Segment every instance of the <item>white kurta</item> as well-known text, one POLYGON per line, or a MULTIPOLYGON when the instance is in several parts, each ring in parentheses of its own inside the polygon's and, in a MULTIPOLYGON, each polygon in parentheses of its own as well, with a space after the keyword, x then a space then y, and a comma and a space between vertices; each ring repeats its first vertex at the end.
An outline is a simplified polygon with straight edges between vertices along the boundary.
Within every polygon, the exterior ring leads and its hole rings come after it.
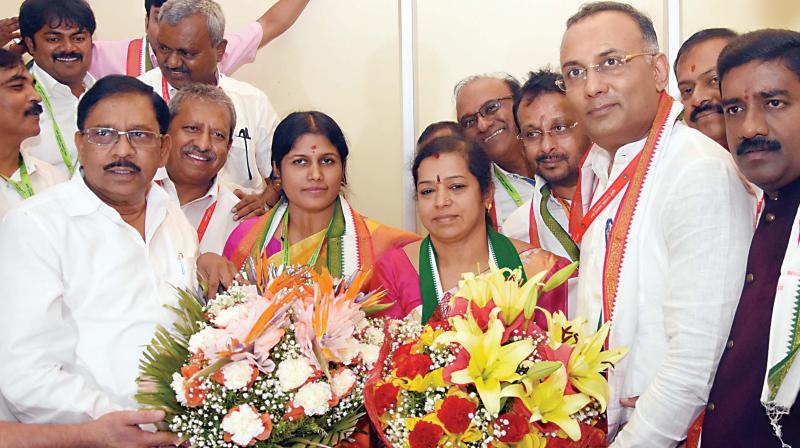
MULTIPOLYGON (((652 166, 638 203, 628 241, 610 333, 610 347, 627 346, 630 352, 610 374, 612 396, 609 405, 609 433, 612 438, 622 424, 627 423, 614 442, 615 447, 672 447, 685 437, 688 428, 705 404, 742 288, 749 245, 753 232, 755 200, 747 191, 728 152, 699 132, 679 122, 675 124, 658 161, 652 166), (619 399, 639 396, 635 410, 620 407, 619 399)), ((624 190, 591 224, 582 241, 578 302, 578 314, 586 318, 593 330, 601 318, 604 262, 607 236, 624 194, 624 190)), ((594 145, 583 169, 584 177, 590 169, 597 179, 592 202, 597 200, 645 144, 642 139, 619 148, 613 161, 607 151, 594 145)))
MULTIPOLYGON (((23 152, 22 156, 35 194, 41 193, 52 186, 67 180, 66 174, 47 163, 28 155, 23 152)), ((10 183, 0 180, 0 220, 8 211, 22 203, 24 199, 10 183)), ((19 182, 21 178, 20 170, 18 168, 10 177, 11 181, 19 182)))
POLYGON ((506 190, 494 172, 495 168, 502 172, 519 195, 523 203, 531 199, 534 193, 535 188, 532 180, 524 176, 506 171, 496 164, 492 164, 492 180, 494 184, 494 204, 498 225, 502 224, 519 206, 512 197, 506 190))
MULTIPOLYGON (((69 153, 73 166, 77 165, 77 148, 73 137, 77 131, 77 110, 80 98, 74 96, 69 87, 60 83, 34 63, 30 70, 31 74, 40 82, 50 101, 53 110, 53 114, 69 153)), ((44 101, 41 102, 43 112, 40 116, 40 133, 23 141, 22 146, 23 151, 55 167, 69 177, 69 174, 58 145, 51 115, 44 101)), ((94 85, 95 79, 87 73, 84 78, 84 94, 94 85)))
POLYGON ((0 315, 0 388, 16 418, 24 422, 59 423, 87 421, 114 410, 137 407, 132 398, 137 389, 135 381, 142 352, 153 336, 157 325, 170 326, 176 316, 164 306, 177 304, 174 286, 196 288, 197 243, 195 231, 161 188, 154 184, 148 193, 145 226, 145 239, 112 208, 100 200, 85 184, 79 172, 68 182, 56 186, 28 200, 10 212, 0 226, 0 296, 3 300, 3 311, 0 315))
MULTIPOLYGON (((213 183, 205 195, 182 206, 181 209, 192 226, 197 230, 207 210, 216 202, 211 218, 200 242, 200 253, 212 252, 221 255, 228 238, 232 231, 238 226, 239 222, 234 220, 232 210, 239 200, 231 188, 216 177, 213 183)), ((166 177, 158 180, 161 185, 175 203, 179 203, 178 195, 174 184, 170 178, 166 177)))
MULTIPOLYGON (((271 174, 271 148, 273 135, 280 118, 265 93, 250 84, 219 74, 218 84, 232 100, 236 111, 237 117, 232 146, 229 152, 227 161, 220 173, 223 180, 237 188, 241 187, 251 193, 261 192, 265 185, 264 180, 271 174)), ((162 73, 159 67, 141 75, 140 80, 154 88, 157 93, 163 96, 162 73)), ((177 91, 173 86, 168 85, 170 99, 177 91)))

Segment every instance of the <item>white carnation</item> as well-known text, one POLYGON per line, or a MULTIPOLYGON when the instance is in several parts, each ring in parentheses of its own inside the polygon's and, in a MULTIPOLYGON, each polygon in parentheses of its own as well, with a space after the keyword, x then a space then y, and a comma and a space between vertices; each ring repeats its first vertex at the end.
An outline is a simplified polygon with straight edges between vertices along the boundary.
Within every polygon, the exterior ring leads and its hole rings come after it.
POLYGON ((355 373, 349 369, 344 369, 338 373, 333 377, 330 385, 333 393, 337 397, 342 397, 351 390, 357 379, 355 373))
POLYGON ((224 386, 228 389, 233 390, 237 390, 245 388, 249 384, 252 377, 253 368, 249 362, 245 360, 241 360, 229 364, 222 368, 222 372, 224 377, 224 386))
POLYGON ((330 386, 324 382, 317 382, 308 384, 299 389, 295 395, 294 400, 295 405, 303 408, 305 415, 311 416, 316 415, 323 415, 330 409, 329 402, 333 397, 330 386))
POLYGON ((207 327, 190 337, 188 349, 192 354, 196 354, 201 350, 209 357, 225 347, 228 341, 228 335, 222 330, 211 327, 207 327))
POLYGON ((180 373, 176 372, 172 376, 171 386, 176 396, 177 401, 182 405, 186 405, 187 403, 185 392, 185 381, 183 377, 180 373))
POLYGON ((293 390, 303 385, 314 372, 309 363, 302 359, 293 358, 282 361, 279 365, 276 372, 282 391, 287 392, 293 390))
POLYGON ((240 321, 246 318, 248 311, 246 306, 242 305, 239 305, 221 310, 213 319, 212 321, 217 327, 224 328, 234 322, 240 321))
POLYGON ((360 350, 361 358, 364 365, 369 368, 372 368, 377 361, 379 357, 381 347, 376 345, 368 344, 360 344, 360 350))
POLYGON ((369 327, 365 333, 365 337, 370 344, 381 345, 384 341, 384 331, 378 328, 374 327, 369 327))
POLYGON ((236 444, 240 446, 246 446, 256 437, 262 434, 265 430, 259 414, 249 405, 240 405, 238 410, 231 413, 223 418, 221 425, 223 430, 231 435, 231 440, 236 444))

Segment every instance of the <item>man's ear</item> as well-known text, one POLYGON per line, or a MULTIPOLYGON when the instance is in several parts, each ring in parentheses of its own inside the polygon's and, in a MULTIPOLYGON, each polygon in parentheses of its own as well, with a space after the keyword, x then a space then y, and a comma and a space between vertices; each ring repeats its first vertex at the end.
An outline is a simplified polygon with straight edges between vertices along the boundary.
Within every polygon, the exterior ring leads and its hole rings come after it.
POLYGON ((653 58, 652 66, 658 92, 664 91, 667 87, 669 80, 669 64, 667 56, 663 53, 657 53, 653 58))
POLYGON ((164 167, 167 163, 172 146, 171 136, 169 134, 165 134, 162 139, 161 146, 159 152, 160 159, 159 163, 159 167, 164 167))
POLYGON ((35 50, 35 47, 33 39, 29 37, 24 37, 23 40, 24 43, 27 48, 28 52, 32 55, 35 50))
POLYGON ((218 63, 221 63, 227 47, 227 40, 225 39, 224 38, 216 48, 217 58, 218 63))

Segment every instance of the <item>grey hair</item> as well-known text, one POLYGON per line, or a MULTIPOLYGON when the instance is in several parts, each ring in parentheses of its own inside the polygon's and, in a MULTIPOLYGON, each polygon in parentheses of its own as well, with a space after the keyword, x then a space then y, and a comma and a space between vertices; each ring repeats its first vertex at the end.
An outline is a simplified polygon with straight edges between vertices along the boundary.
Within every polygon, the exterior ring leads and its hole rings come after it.
POLYGON ((463 79, 456 84, 454 88, 454 97, 457 99, 462 89, 473 82, 478 80, 487 79, 495 79, 504 82, 508 87, 515 99, 518 96, 521 86, 518 80, 508 73, 500 72, 496 72, 494 73, 488 73, 470 76, 463 79))
POLYGON ((652 21, 649 17, 632 6, 630 4, 612 1, 599 1, 583 4, 577 13, 570 17, 565 25, 569 28, 586 18, 593 16, 600 13, 610 11, 623 13, 636 22, 640 30, 648 51, 659 52, 658 38, 652 21))
POLYGON ((165 22, 171 26, 175 26, 182 20, 195 15, 201 15, 206 17, 208 30, 213 47, 217 47, 223 41, 225 30, 225 17, 219 4, 212 0, 169 0, 160 8, 158 22, 160 23, 165 22))
POLYGON ((198 99, 208 101, 225 107, 229 112, 230 117, 229 132, 229 142, 233 140, 237 117, 234 104, 228 95, 219 87, 201 83, 193 83, 177 91, 169 103, 169 112, 171 121, 180 112, 180 108, 184 101, 191 99, 198 99))

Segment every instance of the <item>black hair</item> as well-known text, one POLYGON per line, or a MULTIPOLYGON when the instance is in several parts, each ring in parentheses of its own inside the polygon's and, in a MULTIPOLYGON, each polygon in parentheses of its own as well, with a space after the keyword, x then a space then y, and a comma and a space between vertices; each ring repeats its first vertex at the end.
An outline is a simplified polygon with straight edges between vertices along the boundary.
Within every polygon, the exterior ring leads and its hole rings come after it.
POLYGON ((471 174, 475 176, 478 182, 480 191, 483 195, 488 192, 492 183, 491 164, 489 157, 479 146, 463 137, 445 136, 436 138, 423 146, 417 153, 412 165, 412 175, 415 186, 418 182, 419 166, 427 158, 449 153, 458 153, 464 158, 471 174))
POLYGON ((603 12, 619 12, 625 14, 637 23, 642 35, 643 40, 652 47, 653 50, 658 50, 658 38, 652 21, 649 17, 632 6, 630 4, 612 1, 599 1, 590 3, 583 4, 577 13, 572 16, 567 20, 566 27, 569 28, 584 19, 603 12))
POLYGON ((800 33, 791 30, 781 29, 763 29, 744 34, 734 39, 724 48, 719 57, 717 67, 720 89, 725 75, 734 68, 748 63, 752 61, 761 61, 782 60, 787 68, 791 70, 796 76, 800 77, 800 33))
POLYGON ((732 39, 738 36, 738 33, 728 28, 707 28, 699 31, 690 36, 681 46, 677 54, 673 67, 673 68, 677 76, 677 66, 682 56, 691 49, 700 44, 710 40, 719 38, 732 39))
POLYGON ((26 0, 20 5, 19 16, 19 27, 21 36, 33 40, 34 34, 40 30, 46 25, 57 27, 63 24, 74 24, 81 30, 86 30, 92 36, 96 29, 95 17, 89 4, 84 0, 26 0))
POLYGON ((96 105, 105 98, 121 94, 137 94, 142 95, 150 99, 159 125, 160 134, 166 134, 168 130, 170 121, 170 114, 166 103, 151 87, 135 78, 122 75, 109 75, 97 81, 82 97, 78 105, 77 126, 80 131, 85 130, 85 122, 89 114, 96 105))
POLYGON ((349 153, 349 149, 343 133, 340 127, 333 118, 320 111, 302 111, 291 113, 280 122, 276 128, 274 133, 271 152, 271 160, 274 166, 280 168, 281 162, 290 151, 298 139, 305 134, 317 134, 327 138, 337 150, 342 164, 342 180, 346 185, 346 161, 349 153))
POLYGON ((515 97, 513 108, 514 119, 518 129, 521 129, 518 117, 518 109, 523 99, 532 101, 541 95, 548 93, 557 93, 562 95, 566 94, 555 84, 558 79, 562 78, 561 74, 555 72, 547 66, 535 72, 529 71, 528 78, 521 88, 519 95, 515 97))
POLYGON ((145 9, 148 16, 149 17, 150 12, 151 8, 156 7, 160 7, 168 0, 145 0, 145 9))
POLYGON ((0 68, 5 69, 12 69, 17 67, 23 64, 22 57, 18 54, 2 48, 0 48, 0 68))
POLYGON ((461 128, 459 124, 453 121, 440 121, 429 124, 418 137, 417 144, 418 147, 422 146, 432 140, 432 136, 441 131, 447 132, 451 136, 461 136, 462 134, 461 128))

